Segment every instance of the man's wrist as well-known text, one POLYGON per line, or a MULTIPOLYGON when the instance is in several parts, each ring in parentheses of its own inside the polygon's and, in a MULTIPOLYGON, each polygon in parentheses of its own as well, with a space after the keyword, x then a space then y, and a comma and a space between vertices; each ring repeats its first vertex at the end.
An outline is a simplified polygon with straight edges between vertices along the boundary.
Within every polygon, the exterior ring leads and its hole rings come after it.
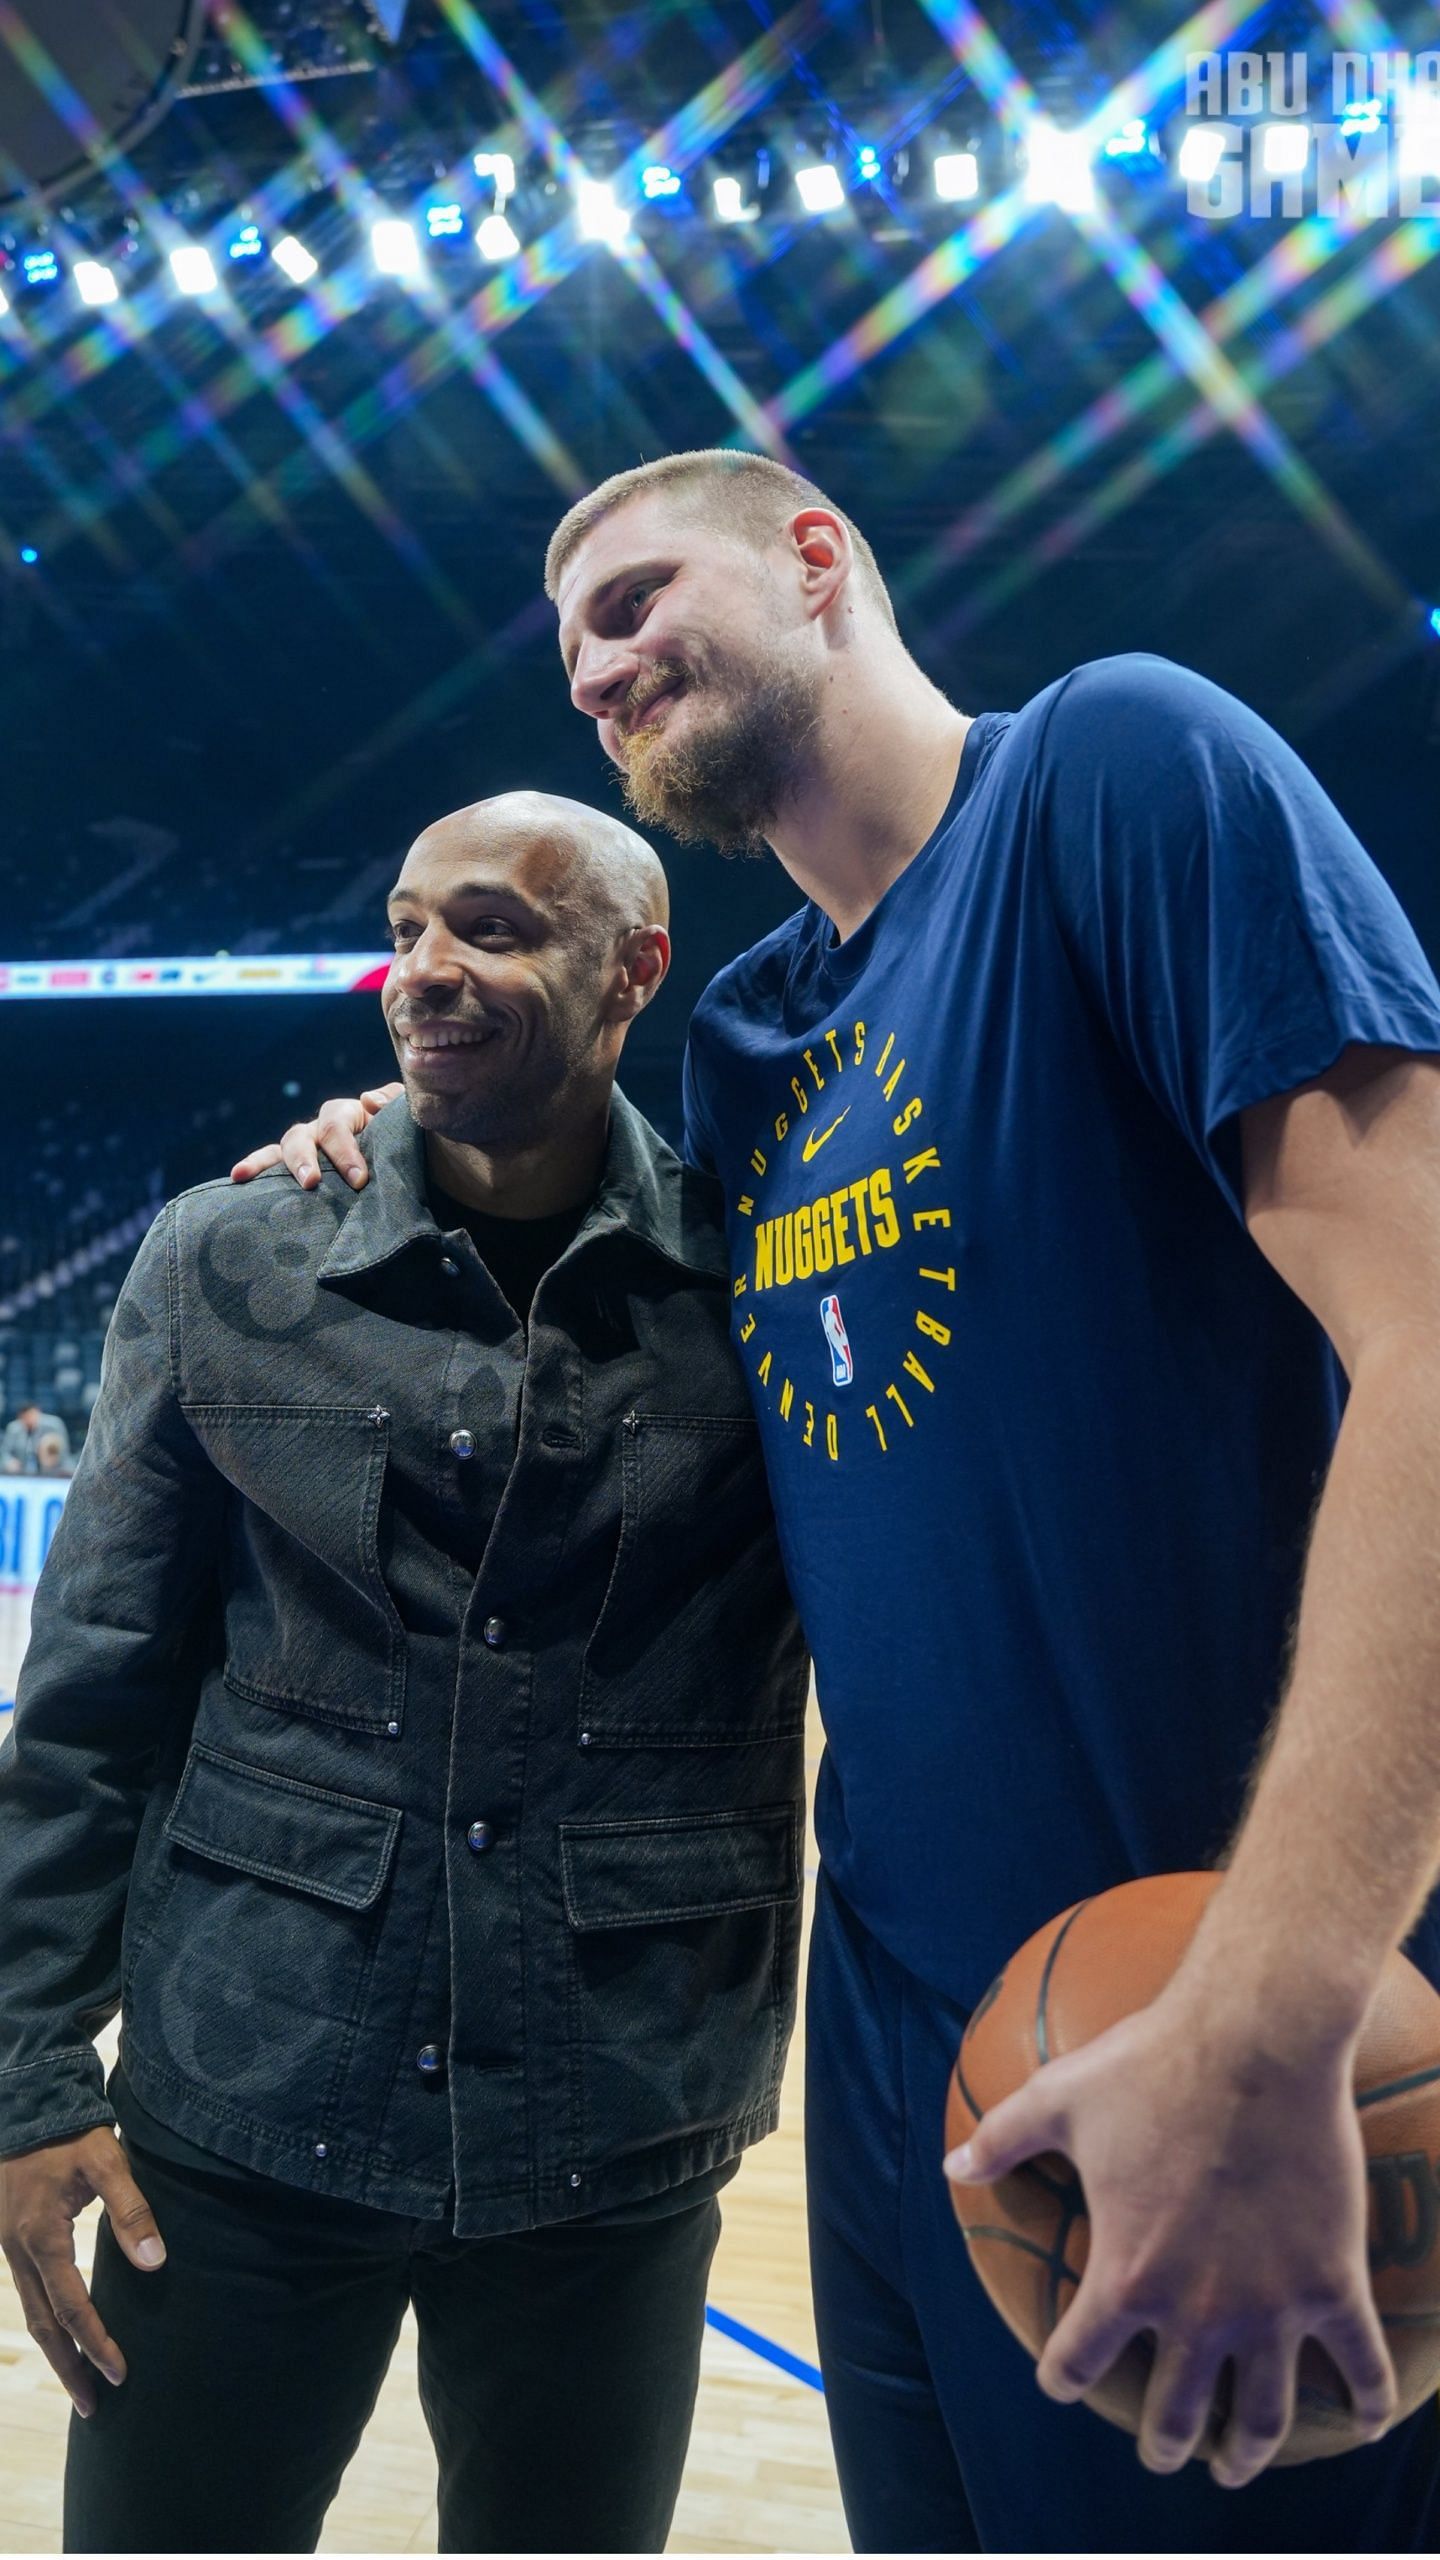
POLYGON ((1215 1899, 1164 1996, 1172 2016, 1182 2021, 1231 2079, 1245 2083, 1348 2068, 1376 1988, 1379 1967, 1366 1974, 1352 1961, 1333 1964, 1286 1920, 1264 1928, 1247 1920, 1238 1931, 1226 1924, 1241 1917, 1218 1908, 1227 1885, 1215 1899))

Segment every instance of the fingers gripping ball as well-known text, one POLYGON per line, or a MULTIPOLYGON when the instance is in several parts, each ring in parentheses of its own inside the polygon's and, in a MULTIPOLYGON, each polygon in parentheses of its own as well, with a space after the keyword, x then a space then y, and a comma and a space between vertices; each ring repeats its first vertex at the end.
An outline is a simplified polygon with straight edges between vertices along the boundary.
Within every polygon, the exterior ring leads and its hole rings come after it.
MULTIPOLYGON (((1179 1965, 1219 1875, 1170 1874, 1131 1882, 1063 1912, 1025 1944, 971 2016, 951 2080, 946 2117, 946 2150, 965 2142, 984 2113, 1019 2087, 1040 2064, 1068 2053, 1157 1997, 1179 1965)), ((1355 2092, 1368 2166, 1368 2252, 1373 2288, 1398 2384, 1397 2422, 1440 2386, 1440 1998, 1409 1960, 1395 1952, 1388 1960, 1356 2051, 1355 2092)), ((1089 2227, 1081 2182, 1067 2159, 1045 2154, 990 2186, 952 2186, 952 2199, 976 2272, 1012 2332, 1037 2359, 1079 2285, 1088 2253, 1089 2227)), ((1308 2340, 1301 2354, 1295 2423, 1275 2460, 1288 2465, 1348 2450, 1358 2439, 1341 2379, 1319 2344, 1308 2340)), ((1136 2434, 1150 2367, 1149 2346, 1137 2339, 1086 2399, 1100 2414, 1136 2434)), ((1202 2460, 1212 2451, 1225 2415, 1223 2398, 1197 2451, 1202 2460)), ((1297 2126, 1296 2155, 1303 2172, 1305 2129, 1297 2126)))

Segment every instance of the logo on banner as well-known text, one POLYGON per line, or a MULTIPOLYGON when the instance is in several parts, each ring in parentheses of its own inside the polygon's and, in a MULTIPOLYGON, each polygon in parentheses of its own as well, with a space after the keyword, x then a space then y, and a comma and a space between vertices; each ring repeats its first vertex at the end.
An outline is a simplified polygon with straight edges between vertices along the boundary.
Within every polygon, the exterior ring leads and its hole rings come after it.
MULTIPOLYGON (((1440 202, 1440 47, 1423 50, 1342 51, 1312 61, 1308 51, 1209 51, 1186 55, 1184 115, 1175 156, 1190 212, 1203 219, 1314 219, 1354 223, 1433 216, 1440 202)), ((1145 126, 1135 118, 1137 153, 1145 126)))

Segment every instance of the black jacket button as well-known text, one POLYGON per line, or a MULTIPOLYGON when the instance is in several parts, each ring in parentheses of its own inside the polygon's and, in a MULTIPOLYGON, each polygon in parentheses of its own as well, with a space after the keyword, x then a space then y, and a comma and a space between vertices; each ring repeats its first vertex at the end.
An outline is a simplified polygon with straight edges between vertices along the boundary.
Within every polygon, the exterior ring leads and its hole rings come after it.
POLYGON ((417 2068, 424 2074, 433 2075, 441 2069, 443 2058, 440 2047, 433 2043, 426 2043, 419 2051, 416 2057, 417 2068))
POLYGON ((484 1621, 482 1632, 484 1643, 493 1649, 500 1649, 504 1645, 508 1632, 506 1622, 498 1616, 491 1616, 484 1621))
POLYGON ((466 1834, 467 1844, 472 1851, 479 1853, 488 1849, 493 1843, 494 1834, 491 1825, 483 1820, 476 1820, 470 1824, 466 1834))

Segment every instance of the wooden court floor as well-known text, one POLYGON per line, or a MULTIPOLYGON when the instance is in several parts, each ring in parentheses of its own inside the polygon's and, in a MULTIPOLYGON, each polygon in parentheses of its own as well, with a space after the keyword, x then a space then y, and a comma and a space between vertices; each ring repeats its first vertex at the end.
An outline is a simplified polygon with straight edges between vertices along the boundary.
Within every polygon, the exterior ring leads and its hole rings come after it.
MULTIPOLYGON (((848 2551, 821 2394, 710 2325, 706 2331, 696 2421, 669 2549, 681 2552, 760 2553, 848 2551)), ((813 2368, 815 2345, 805 2253, 800 2094, 803 2035, 798 2028, 788 2070, 779 2131, 750 2152, 722 2201, 724 2228, 711 2280, 712 2308, 813 2368)), ((379 2403, 327 2519, 319 2548, 326 2553, 434 2552, 437 2540, 434 2457, 416 2396, 414 2317, 408 2314, 379 2403)), ((8 2269, 0 2258, 0 2555, 60 2551, 61 2479, 70 2403, 25 2329, 8 2269)), ((88 2271, 99 2206, 81 2219, 76 2250, 88 2271)), ((108 2068, 116 2047, 113 2027, 99 2042, 108 2068)), ((811 1778, 818 1755, 818 1736, 811 1726, 811 1778)))

